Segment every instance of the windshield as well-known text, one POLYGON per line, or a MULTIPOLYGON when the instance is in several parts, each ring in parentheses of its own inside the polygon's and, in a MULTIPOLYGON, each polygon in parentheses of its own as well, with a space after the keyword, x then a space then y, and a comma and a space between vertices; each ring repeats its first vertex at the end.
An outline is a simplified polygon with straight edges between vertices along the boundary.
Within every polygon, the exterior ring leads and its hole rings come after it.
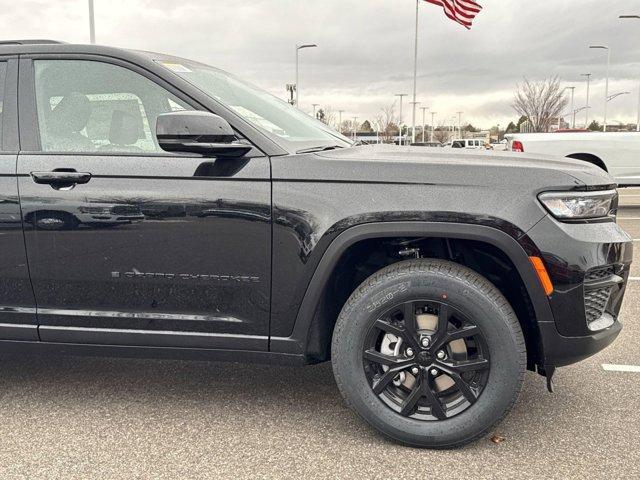
POLYGON ((160 64, 183 78, 242 117, 247 121, 264 132, 284 148, 292 153, 315 147, 346 147, 352 145, 351 141, 321 122, 300 111, 286 102, 228 73, 210 66, 182 59, 171 58, 155 60, 160 64))

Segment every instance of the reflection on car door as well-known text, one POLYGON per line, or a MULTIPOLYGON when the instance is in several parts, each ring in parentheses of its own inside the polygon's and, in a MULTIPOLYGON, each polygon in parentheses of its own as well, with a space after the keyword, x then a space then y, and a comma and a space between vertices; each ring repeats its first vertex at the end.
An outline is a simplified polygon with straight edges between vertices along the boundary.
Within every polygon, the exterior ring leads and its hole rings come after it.
POLYGON ((20 114, 39 125, 39 151, 21 153, 18 160, 18 174, 27 253, 38 307, 37 311, 42 341, 127 345, 267 349, 269 318, 271 223, 269 159, 254 153, 243 159, 225 160, 166 154, 158 148, 154 135, 156 116, 169 111, 193 107, 175 91, 122 65, 97 61, 43 58, 23 61, 24 79, 36 86, 20 114))

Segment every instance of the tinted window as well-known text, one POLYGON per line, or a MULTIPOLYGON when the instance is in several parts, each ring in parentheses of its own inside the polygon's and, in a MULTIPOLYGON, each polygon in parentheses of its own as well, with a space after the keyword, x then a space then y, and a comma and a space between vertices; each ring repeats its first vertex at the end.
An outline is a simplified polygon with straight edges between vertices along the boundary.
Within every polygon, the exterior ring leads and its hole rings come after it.
POLYGON ((162 152, 155 139, 155 125, 158 114, 191 108, 159 85, 137 73, 122 67, 102 62, 78 60, 36 60, 35 66, 36 97, 42 151, 71 152, 123 152, 127 153, 146 152, 162 152))
POLYGON ((182 77, 213 98, 226 106, 272 138, 278 143, 293 152, 306 147, 328 145, 349 146, 351 141, 321 122, 283 101, 250 84, 216 68, 186 60, 168 59, 158 61, 161 65, 182 77))
POLYGON ((4 99, 6 78, 7 62, 0 62, 0 147, 2 144, 2 133, 3 121, 4 99))

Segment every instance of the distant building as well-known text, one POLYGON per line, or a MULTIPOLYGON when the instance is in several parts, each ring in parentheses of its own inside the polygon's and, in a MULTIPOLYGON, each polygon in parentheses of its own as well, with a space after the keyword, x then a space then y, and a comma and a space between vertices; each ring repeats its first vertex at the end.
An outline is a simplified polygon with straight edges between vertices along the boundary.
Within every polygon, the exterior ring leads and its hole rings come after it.
POLYGON ((566 130, 571 128, 571 125, 561 117, 557 118, 555 118, 551 119, 550 127, 549 128, 549 132, 555 132, 559 130, 566 130))

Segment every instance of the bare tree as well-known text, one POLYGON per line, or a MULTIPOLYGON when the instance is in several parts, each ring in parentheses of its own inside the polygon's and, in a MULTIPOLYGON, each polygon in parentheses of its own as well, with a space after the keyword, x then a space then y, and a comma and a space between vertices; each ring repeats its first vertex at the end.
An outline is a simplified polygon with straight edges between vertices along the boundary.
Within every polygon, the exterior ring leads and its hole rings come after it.
POLYGON ((567 105, 567 100, 563 94, 563 90, 560 85, 559 78, 556 76, 537 82, 531 82, 525 77, 523 83, 517 85, 514 101, 512 106, 517 113, 528 118, 532 126, 534 132, 545 132, 549 131, 550 127, 561 115, 567 105))
POLYGON ((337 121, 335 112, 331 106, 328 106, 322 109, 323 113, 323 118, 320 120, 327 125, 333 128, 334 126, 337 130, 339 128, 337 121))
POLYGON ((356 128, 357 124, 352 120, 346 119, 348 120, 343 120, 340 131, 343 135, 350 136, 354 135, 353 134, 354 128, 356 128))
POLYGON ((447 142, 449 139, 449 132, 446 127, 437 127, 434 131, 434 140, 438 142, 443 143, 447 142))
POLYGON ((380 113, 375 118, 374 123, 379 132, 380 141, 384 143, 393 143, 393 137, 398 133, 398 128, 395 122, 394 104, 381 108, 380 113))

